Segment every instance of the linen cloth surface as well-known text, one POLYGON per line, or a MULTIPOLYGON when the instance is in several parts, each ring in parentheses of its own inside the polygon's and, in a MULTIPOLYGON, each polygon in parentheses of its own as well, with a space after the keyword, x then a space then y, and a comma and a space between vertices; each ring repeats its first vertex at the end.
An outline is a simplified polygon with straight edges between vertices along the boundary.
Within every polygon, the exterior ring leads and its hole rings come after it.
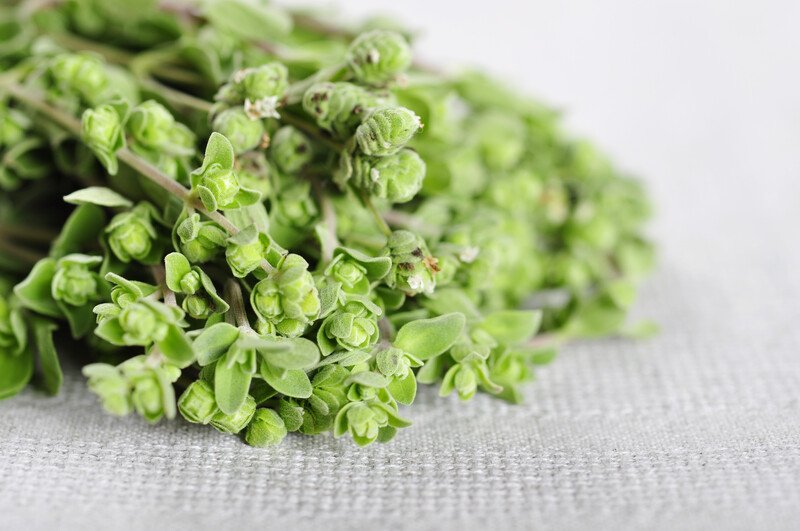
MULTIPOLYGON (((253 450, 235 438, 179 421, 148 426, 139 418, 115 418, 104 414, 74 365, 67 364, 63 393, 52 399, 30 390, 0 405, 0 529, 386 529, 797 529, 800 525, 800 147, 800 83, 797 76, 798 39, 790 24, 800 12, 791 2, 735 3, 631 2, 599 3, 574 1, 523 8, 529 17, 507 17, 508 31, 495 34, 494 54, 520 41, 524 23, 537 35, 524 56, 538 65, 516 78, 571 108, 574 127, 602 140, 621 163, 646 176, 658 211, 652 230, 660 249, 659 268, 644 287, 634 316, 659 321, 663 333, 650 341, 604 340, 569 345, 526 391, 526 403, 515 407, 482 395, 465 404, 423 388, 414 407, 404 411, 415 423, 389 444, 360 449, 345 438, 290 436, 277 448, 253 450)), ((486 61, 487 51, 468 48, 477 23, 466 13, 457 25, 439 30, 446 7, 435 2, 361 2, 348 6, 356 11, 379 4, 410 14, 423 13, 432 38, 424 42, 439 58, 486 61)), ((521 4, 500 1, 481 23, 492 25, 521 4)), ((501 72, 523 56, 506 54, 494 66, 501 72)))

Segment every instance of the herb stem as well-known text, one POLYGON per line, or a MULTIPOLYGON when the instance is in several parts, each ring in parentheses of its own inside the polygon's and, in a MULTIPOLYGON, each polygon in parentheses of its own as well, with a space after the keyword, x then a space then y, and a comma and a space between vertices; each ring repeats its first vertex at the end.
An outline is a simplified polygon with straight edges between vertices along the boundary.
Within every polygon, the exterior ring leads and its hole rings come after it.
POLYGON ((34 264, 46 256, 46 255, 28 249, 17 245, 6 240, 0 239, 0 250, 14 258, 30 265, 34 264))
POLYGON ((426 233, 430 233, 430 226, 425 224, 424 222, 410 213, 397 210, 389 210, 383 214, 383 217, 390 226, 400 227, 424 234, 426 233))
POLYGON ((175 58, 176 52, 174 46, 166 47, 139 54, 130 61, 130 69, 144 88, 161 96, 175 106, 208 113, 213 108, 213 104, 205 100, 175 89, 157 81, 152 75, 158 65, 175 58))
POLYGON ((50 34, 50 38, 58 45, 69 50, 82 52, 86 51, 95 53, 101 56, 109 62, 120 65, 125 65, 129 63, 133 57, 133 55, 121 49, 78 36, 66 31, 50 34))
POLYGON ((39 243, 50 243, 57 238, 58 234, 54 231, 40 227, 29 227, 14 225, 0 224, 0 236, 6 236, 12 238, 17 238, 29 241, 33 241, 39 243))
POLYGON ((362 190, 358 192, 362 203, 372 215, 378 227, 385 236, 388 237, 392 235, 392 231, 388 224, 372 201, 369 195, 364 191, 362 190))
POLYGON ((313 75, 306 78, 291 85, 284 96, 285 105, 290 105, 298 103, 302 100, 304 94, 311 86, 317 83, 327 81, 334 78, 347 68, 346 63, 338 63, 322 69, 313 75))
MULTIPOLYGON (((219 212, 206 210, 198 200, 194 198, 188 189, 162 172, 158 168, 135 154, 127 148, 122 148, 117 153, 118 158, 169 193, 195 209, 221 226, 232 235, 238 234, 239 229, 219 212)), ((16 83, 7 83, 0 85, 0 89, 4 90, 16 99, 26 104, 45 115, 73 135, 79 138, 81 137, 81 128, 80 121, 71 115, 51 105, 16 83)))
POLYGON ((165 267, 160 264, 149 267, 151 272, 151 273, 159 287, 159 290, 163 296, 164 303, 169 306, 177 306, 176 294, 166 285, 166 274, 165 267))
POLYGON ((284 110, 282 111, 280 120, 285 123, 293 126, 323 143, 336 152, 344 150, 344 145, 330 137, 325 132, 299 117, 284 110))
MULTIPOLYGON (((135 61, 137 56, 119 48, 111 46, 67 32, 61 32, 50 35, 56 43, 63 47, 76 52, 89 51, 96 53, 109 62, 121 65, 128 65, 135 61)), ((181 84, 197 86, 207 83, 202 77, 193 72, 162 63, 151 65, 150 72, 158 78, 181 84)))
POLYGON ((232 279, 227 279, 225 286, 225 298, 228 303, 229 304, 237 326, 248 330, 252 330, 249 321, 244 304, 243 296, 241 287, 238 282, 232 279))
POLYGON ((321 261, 328 264, 333 258, 333 252, 338 244, 337 231, 337 216, 331 199, 317 179, 312 179, 312 185, 319 201, 323 219, 324 231, 320 233, 320 247, 321 261))

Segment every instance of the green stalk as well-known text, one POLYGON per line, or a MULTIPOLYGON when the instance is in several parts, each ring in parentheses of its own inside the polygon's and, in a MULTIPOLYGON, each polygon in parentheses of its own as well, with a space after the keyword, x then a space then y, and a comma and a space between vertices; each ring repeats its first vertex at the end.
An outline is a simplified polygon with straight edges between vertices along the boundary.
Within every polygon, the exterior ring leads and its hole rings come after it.
POLYGON ((45 228, 37 227, 31 227, 16 225, 0 224, 0 237, 14 238, 48 244, 54 240, 58 234, 45 228))
MULTIPOLYGON (((125 147, 116 152, 118 158, 169 193, 217 223, 232 235, 238 234, 239 229, 234 225, 221 213, 217 211, 208 211, 198 199, 194 197, 188 189, 165 174, 149 162, 138 156, 125 147)), ((75 137, 81 138, 81 126, 80 121, 71 115, 47 103, 30 90, 15 83, 2 83, 0 88, 19 101, 31 107, 62 127, 75 137)))
POLYGON ((388 237, 392 235, 392 231, 388 224, 372 201, 369 195, 364 190, 360 190, 358 195, 360 198, 362 203, 372 215, 378 227, 385 236, 388 237))
POLYGON ((176 51, 173 46, 145 52, 133 58, 129 63, 130 69, 144 88, 162 96, 171 103, 179 107, 201 111, 207 113, 213 108, 213 104, 207 101, 174 89, 156 80, 152 75, 158 65, 175 58, 176 51))
POLYGON ((238 282, 232 279, 228 279, 225 285, 224 297, 231 309, 236 325, 241 328, 252 332, 252 329, 246 311, 241 287, 238 282))
POLYGON ((47 255, 45 255, 14 244, 9 241, 0 238, 0 250, 14 259, 25 263, 32 266, 47 255))
MULTIPOLYGON (((58 45, 75 52, 90 51, 102 56, 108 62, 120 65, 130 65, 138 56, 119 48, 111 46, 67 32, 62 32, 49 35, 58 45)), ((162 63, 154 65, 150 70, 152 74, 161 79, 181 84, 194 86, 206 84, 206 80, 194 72, 166 65, 162 63)))
POLYGON ((338 63, 322 69, 315 74, 304 79, 290 86, 284 97, 285 105, 290 105, 298 103, 302 100, 304 94, 311 86, 317 83, 327 81, 334 78, 347 69, 347 63, 338 63))

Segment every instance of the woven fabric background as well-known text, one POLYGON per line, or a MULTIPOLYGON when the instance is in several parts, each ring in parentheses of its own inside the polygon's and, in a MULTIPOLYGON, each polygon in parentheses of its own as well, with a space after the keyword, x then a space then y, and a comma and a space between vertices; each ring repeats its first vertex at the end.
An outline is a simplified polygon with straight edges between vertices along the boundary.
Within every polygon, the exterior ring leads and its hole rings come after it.
MULTIPOLYGON (((570 345, 527 391, 527 403, 515 407, 481 396, 466 404, 425 391, 407 414, 415 423, 390 444, 358 449, 348 440, 291 436, 277 449, 257 450, 209 429, 176 422, 150 427, 137 418, 116 419, 103 414, 74 366, 68 366, 63 394, 49 400, 33 390, 0 405, 0 529, 469 529, 798 529, 800 523, 800 156, 800 81, 797 74, 800 38, 792 28, 800 9, 790 2, 565 2, 522 8, 525 16, 509 17, 521 3, 501 1, 482 20, 466 8, 458 20, 422 42, 434 59, 462 58, 491 63, 489 51, 469 47, 479 23, 508 30, 491 34, 498 70, 570 107, 575 128, 601 140, 622 164, 648 177, 659 212, 652 228, 661 252, 659 268, 643 290, 635 316, 656 319, 664 329, 659 337, 643 342, 608 340, 570 345), (516 74, 509 67, 525 59, 538 66, 516 74)), ((418 25, 439 29, 449 3, 410 1, 398 6, 370 0, 348 5, 354 11, 385 4, 418 25)))

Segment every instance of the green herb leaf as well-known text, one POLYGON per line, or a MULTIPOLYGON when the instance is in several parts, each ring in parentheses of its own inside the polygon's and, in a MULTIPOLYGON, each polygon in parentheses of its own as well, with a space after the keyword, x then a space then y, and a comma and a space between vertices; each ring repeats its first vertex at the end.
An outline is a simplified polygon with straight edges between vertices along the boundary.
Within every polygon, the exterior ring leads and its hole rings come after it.
POLYGON ((287 370, 282 370, 274 367, 267 363, 260 363, 260 374, 269 385, 279 392, 289 397, 306 399, 310 397, 313 391, 311 383, 305 371, 301 369, 287 370))
POLYGON ((433 318, 413 321, 403 326, 398 332, 394 342, 394 346, 411 354, 423 361, 439 355, 449 349, 455 342, 461 334, 466 322, 464 315, 460 313, 451 313, 433 318))
POLYGON ((0 400, 13 396, 20 392, 27 384, 30 380, 32 376, 34 368, 34 357, 30 348, 26 348, 20 353, 16 355, 12 355, 0 352, 0 400))
POLYGON ((225 323, 218 323, 203 330, 195 339, 192 346, 197 358, 198 363, 202 366, 208 365, 219 359, 230 347, 238 338, 240 333, 239 329, 232 325, 225 323))
POLYGON ((481 324, 480 327, 502 343, 507 344, 517 344, 528 340, 537 332, 541 324, 542 318, 542 311, 505 310, 489 314, 481 324))
POLYGON ((64 197, 65 202, 77 205, 90 204, 106 207, 129 207, 133 206, 133 202, 109 188, 93 186, 76 191, 64 197))

